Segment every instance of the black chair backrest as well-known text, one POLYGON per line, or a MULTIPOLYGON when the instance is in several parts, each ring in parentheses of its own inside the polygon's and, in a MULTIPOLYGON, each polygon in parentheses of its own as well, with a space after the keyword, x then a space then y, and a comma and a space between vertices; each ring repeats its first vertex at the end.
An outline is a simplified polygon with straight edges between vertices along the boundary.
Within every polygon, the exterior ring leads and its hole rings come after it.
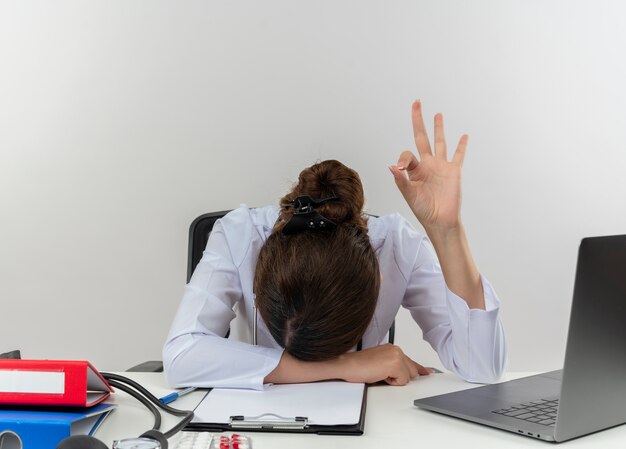
MULTIPOLYGON (((196 267, 202 257, 211 232, 216 221, 226 215, 230 210, 207 213, 200 216, 195 219, 190 226, 189 232, 188 255, 187 282, 189 282, 196 267)), ((395 319, 389 330, 388 342, 393 344, 395 335, 395 319)), ((225 337, 227 338, 230 332, 230 329, 225 337)))
POLYGON ((189 231, 188 256, 187 278, 187 282, 189 282, 195 268, 201 259, 209 237, 215 223, 219 219, 226 215, 230 210, 208 213, 207 213, 200 216, 195 219, 190 226, 189 231))

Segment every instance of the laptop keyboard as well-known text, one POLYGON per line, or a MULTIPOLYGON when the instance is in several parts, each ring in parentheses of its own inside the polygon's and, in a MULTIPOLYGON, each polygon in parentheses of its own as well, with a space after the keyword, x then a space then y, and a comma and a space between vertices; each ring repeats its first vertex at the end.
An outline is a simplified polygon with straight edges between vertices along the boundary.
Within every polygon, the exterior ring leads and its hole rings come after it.
POLYGON ((559 400, 557 399, 549 400, 543 399, 516 405, 505 409, 495 410, 492 412, 494 413, 544 425, 555 426, 559 400))

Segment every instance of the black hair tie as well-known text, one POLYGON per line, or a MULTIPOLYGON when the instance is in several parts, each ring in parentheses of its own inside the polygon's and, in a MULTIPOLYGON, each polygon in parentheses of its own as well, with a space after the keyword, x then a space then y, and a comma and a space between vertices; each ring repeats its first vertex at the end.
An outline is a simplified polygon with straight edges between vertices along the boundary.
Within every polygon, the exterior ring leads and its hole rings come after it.
POLYGON ((286 204, 286 207, 292 207, 296 209, 293 215, 281 230, 282 234, 293 234, 309 230, 328 230, 333 229, 337 226, 332 220, 328 219, 315 211, 316 208, 329 202, 339 201, 339 197, 332 197, 316 200, 307 195, 298 197, 286 204))

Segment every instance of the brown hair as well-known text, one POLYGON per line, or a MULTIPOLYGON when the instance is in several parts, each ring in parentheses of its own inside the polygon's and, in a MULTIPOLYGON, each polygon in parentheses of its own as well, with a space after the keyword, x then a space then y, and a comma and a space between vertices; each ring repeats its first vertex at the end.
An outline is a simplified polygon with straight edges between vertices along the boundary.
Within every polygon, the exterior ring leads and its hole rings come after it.
POLYGON ((362 211, 364 200, 362 184, 357 172, 334 160, 320 162, 302 171, 293 190, 280 200, 281 213, 272 233, 261 250, 257 262, 254 283, 257 308, 274 339, 292 355, 303 360, 321 360, 333 358, 346 352, 357 344, 362 337, 373 316, 380 286, 380 279, 378 261, 367 234, 367 223, 362 211), (336 196, 339 200, 320 205, 315 211, 338 224, 333 230, 308 230, 288 235, 279 232, 294 212, 287 204, 300 195, 307 195, 316 200, 336 196))

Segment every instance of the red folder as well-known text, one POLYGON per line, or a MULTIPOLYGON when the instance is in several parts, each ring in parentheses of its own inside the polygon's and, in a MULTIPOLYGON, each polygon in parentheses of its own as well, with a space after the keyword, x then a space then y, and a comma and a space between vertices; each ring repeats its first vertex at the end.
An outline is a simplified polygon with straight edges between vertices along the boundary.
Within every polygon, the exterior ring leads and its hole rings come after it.
POLYGON ((102 401, 109 396, 113 389, 97 370, 87 361, 37 360, 9 359, 0 359, 0 405, 25 405, 89 407, 102 401))

